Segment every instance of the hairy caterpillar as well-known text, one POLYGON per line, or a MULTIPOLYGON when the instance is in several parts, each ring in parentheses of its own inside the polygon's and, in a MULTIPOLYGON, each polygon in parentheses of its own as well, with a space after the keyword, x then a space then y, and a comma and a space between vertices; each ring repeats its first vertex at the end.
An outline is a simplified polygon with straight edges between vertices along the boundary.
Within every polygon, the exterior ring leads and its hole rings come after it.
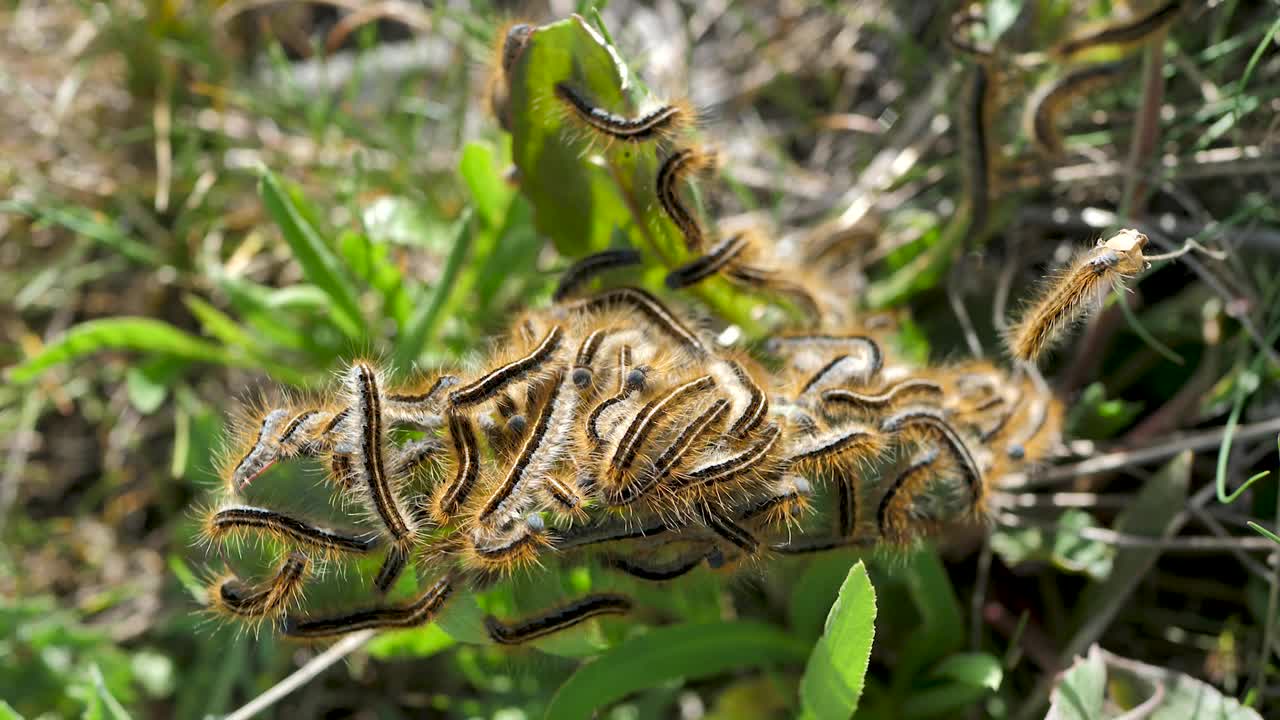
POLYGON ((507 645, 522 644, 558 632, 596 617, 627 613, 633 608, 629 598, 619 594, 599 594, 585 597, 566 605, 514 623, 505 623, 492 616, 486 616, 484 623, 489 636, 497 643, 507 645))
POLYGON ((683 184, 690 178, 715 167, 715 156, 699 148, 685 147, 677 150, 664 160, 658 171, 656 183, 656 195, 662 209, 684 237, 686 247, 691 250, 699 250, 704 244, 704 231, 700 222, 695 215, 685 204, 680 193, 683 184))
MULTIPOLYGON (((789 265, 749 231, 714 242, 687 198, 687 182, 714 163, 708 152, 654 143, 691 123, 692 113, 673 104, 630 118, 596 107, 578 86, 550 81, 538 91, 597 137, 629 143, 629 154, 658 148, 641 170, 639 207, 669 218, 696 257, 666 272, 667 289, 685 289, 715 274, 809 311, 810 328, 771 327, 772 342, 730 348, 732 333, 637 286, 586 293, 586 285, 642 263, 641 252, 620 247, 581 259, 564 274, 548 307, 525 309, 471 372, 431 373, 396 388, 377 364, 360 360, 345 372, 343 385, 310 405, 262 414, 238 429, 244 450, 225 474, 227 496, 206 526, 206 540, 220 551, 236 551, 240 536, 268 537, 286 552, 316 551, 327 562, 383 550, 381 567, 360 562, 361 583, 375 599, 329 611, 299 601, 281 604, 282 633, 307 640, 362 630, 409 627, 432 621, 454 594, 483 592, 512 575, 601 566, 643 581, 670 582, 703 565, 723 573, 748 562, 846 547, 904 546, 938 536, 954 523, 982 523, 992 482, 1044 459, 1057 440, 1062 408, 1047 389, 988 364, 933 366, 897 356, 890 328, 875 318, 851 323, 852 306, 817 278, 789 265), (276 462, 321 460, 328 480, 316 492, 361 500, 373 533, 328 529, 271 508, 232 504, 233 494, 276 462), (412 580, 423 579, 410 600, 378 599, 412 580)), ((632 610, 628 596, 599 592, 518 621, 484 620, 491 639, 502 645, 530 641, 601 615, 632 610)), ((989 195, 994 84, 990 66, 979 59, 966 112, 978 135, 972 168, 975 204, 989 195)), ((497 63, 508 76, 538 37, 531 26, 516 25, 503 38, 497 63)), ((247 585, 231 585, 233 600, 252 610, 255 595, 247 585)), ((1111 247, 1115 260, 1104 270, 1123 274, 1122 251, 1111 247)), ((975 207, 971 226, 982 227, 982 208, 975 207)))
POLYGON ((627 117, 613 113, 591 104, 583 94, 568 83, 556 83, 554 90, 555 95, 569 111, 569 115, 586 128, 611 141, 634 143, 669 138, 690 127, 696 121, 696 114, 689 102, 679 101, 662 105, 650 111, 635 117, 627 117))
POLYGON ((1077 256, 1068 267, 1046 286, 1041 295, 1009 330, 1007 337, 1008 348, 1013 358, 1033 363, 1075 323, 1096 308, 1111 289, 1121 286, 1125 278, 1135 275, 1146 269, 1148 262, 1142 252, 1149 239, 1137 230, 1125 229, 1100 242, 1094 248, 1077 256))
MULTIPOLYGON (((215 545, 254 532, 289 547, 316 549, 335 559, 388 547, 373 590, 386 591, 410 565, 416 577, 444 577, 406 605, 381 605, 330 616, 289 610, 282 627, 287 635, 319 639, 364 628, 401 627, 431 620, 450 593, 483 587, 522 568, 594 559, 635 577, 675 578, 705 560, 723 570, 745 559, 878 543, 903 545, 980 516, 989 479, 977 457, 998 457, 1002 473, 1038 460, 1052 443, 1056 400, 1030 384, 1019 384, 1018 404, 1007 403, 1013 381, 991 364, 971 364, 901 376, 903 365, 870 336, 831 330, 777 336, 767 347, 779 370, 715 349, 687 319, 649 293, 621 287, 531 313, 517 320, 507 347, 498 345, 486 367, 443 388, 430 378, 391 388, 368 360, 352 365, 336 395, 348 410, 327 441, 350 456, 349 469, 381 532, 369 535, 328 530, 269 508, 225 504, 206 522, 206 538, 215 545), (505 455, 485 446, 475 428, 491 426, 508 397, 530 394, 518 445, 505 455), (392 440, 393 428, 422 426, 412 414, 386 411, 392 401, 421 401, 428 395, 444 415, 421 439, 392 440), (836 533, 808 521, 817 483, 830 484, 836 533), (441 470, 408 484, 420 452, 444 459, 441 470), (658 561, 652 553, 655 540, 701 550, 658 561), (420 532, 409 507, 424 507, 432 521, 431 532, 420 532), (574 383, 574 370, 584 366, 609 382, 574 383), (891 460, 905 452, 931 461, 900 469, 891 460), (963 502, 925 501, 949 488, 962 493, 963 502), (878 518, 860 519, 860 505, 866 504, 878 518), (868 486, 877 472, 888 479, 868 486), (880 378, 892 366, 895 380, 880 378), (951 515, 933 519, 938 507, 951 515)), ((503 638, 520 640, 538 634, 507 625, 503 638)), ((283 414, 276 431, 300 415, 283 414)))
POLYGON ((1146 42, 1155 34, 1169 27, 1181 12, 1183 4, 1182 0, 1167 0, 1144 14, 1119 20, 1111 20, 1088 26, 1078 30, 1053 49, 1053 54, 1064 60, 1070 60, 1097 47, 1114 46, 1126 47, 1146 42))
POLYGON ((1074 69, 1038 88, 1029 99, 1023 121, 1026 133, 1040 152, 1052 158, 1063 154, 1062 139, 1055 123, 1064 106, 1075 98, 1115 81, 1126 67, 1125 63, 1115 62, 1089 65, 1074 69))
POLYGON ((210 590, 210 602, 215 611, 250 620, 261 620, 283 613, 289 605, 296 601, 302 590, 310 564, 309 558, 301 552, 293 551, 285 559, 269 582, 263 586, 248 586, 238 578, 233 576, 218 581, 210 590))

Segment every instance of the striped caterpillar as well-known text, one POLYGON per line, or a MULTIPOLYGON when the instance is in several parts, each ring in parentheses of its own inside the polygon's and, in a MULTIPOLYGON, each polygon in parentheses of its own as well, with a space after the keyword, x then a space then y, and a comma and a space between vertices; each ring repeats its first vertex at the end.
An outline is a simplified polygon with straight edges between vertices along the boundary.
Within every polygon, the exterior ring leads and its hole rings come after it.
MULTIPOLYGON (((775 337, 757 358, 719 348, 682 313, 640 288, 619 288, 561 301, 522 316, 503 343, 473 372, 430 375, 394 385, 373 361, 353 362, 331 392, 311 402, 264 410, 237 433, 243 444, 226 464, 223 496, 207 515, 204 537, 214 547, 235 549, 239 539, 259 539, 292 560, 272 578, 224 580, 214 590, 226 616, 250 620, 276 616, 283 635, 318 640, 365 629, 410 627, 432 621, 452 598, 489 587, 518 571, 552 572, 555 567, 594 566, 642 581, 671 582, 702 567, 725 572, 783 555, 846 547, 905 547, 967 523, 982 523, 998 477, 1042 460, 1060 432, 1061 406, 1047 391, 985 363, 917 368, 882 347, 879 327, 847 326, 775 337), (339 527, 292 510, 246 503, 245 493, 270 489, 273 464, 309 459, 329 475, 318 487, 357 511, 339 527), (325 611, 299 600, 308 576, 361 557, 373 557, 370 599, 354 607, 325 611), (387 593, 401 575, 418 579, 419 591, 400 601, 387 593), (425 455, 435 471, 420 472, 425 455)), ((570 599, 539 615, 485 620, 492 641, 503 644, 531 641, 590 620, 624 614, 635 606, 627 596, 597 593, 570 599)))
POLYGON ((1144 271, 1150 265, 1143 252, 1149 238, 1136 230, 1125 229, 1104 240, 1099 240, 1095 247, 1078 255, 1064 271, 1046 285, 1040 297, 1032 303, 1008 333, 1007 342, 1011 355, 1020 361, 1034 362, 1073 325, 1099 306, 1109 291, 1122 285, 1123 280, 1144 271))

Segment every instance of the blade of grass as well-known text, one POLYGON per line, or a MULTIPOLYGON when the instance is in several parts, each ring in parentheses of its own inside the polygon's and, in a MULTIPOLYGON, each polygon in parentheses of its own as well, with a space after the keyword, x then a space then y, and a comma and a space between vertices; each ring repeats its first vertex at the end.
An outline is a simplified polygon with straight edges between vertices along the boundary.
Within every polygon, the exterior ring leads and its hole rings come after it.
POLYGON ((450 297, 469 253, 472 235, 471 230, 472 214, 469 209, 460 217, 455 226, 454 241, 444 269, 428 300, 411 319, 407 331, 402 335, 397 345, 395 358, 398 366, 409 367, 421 353, 423 348, 433 339, 442 311, 450 297))
POLYGON ((125 234, 114 224, 83 208, 73 207, 39 206, 33 203, 15 200, 0 202, 0 213, 22 214, 42 221, 56 224, 110 248, 130 259, 143 264, 157 267, 164 264, 164 258, 156 249, 125 234))
MULTIPOLYGON (((1217 499, 1224 504, 1231 504, 1254 483, 1270 474, 1268 470, 1252 476, 1240 488, 1228 495, 1226 489, 1227 464, 1235 432, 1245 399, 1257 389, 1267 357, 1264 353, 1259 352, 1254 358, 1248 370, 1244 372, 1237 378, 1235 392, 1216 463, 1215 479, 1217 499)), ((1280 336, 1280 322, 1277 322, 1266 338, 1265 347, 1272 347, 1280 336)))
POLYGON ((279 227, 285 239, 302 268, 304 276, 332 299, 333 321, 350 339, 359 340, 364 336, 364 326, 358 304, 356 290, 343 270, 338 256, 307 219, 308 213, 297 206, 293 198, 269 170, 262 169, 260 179, 260 194, 265 207, 279 227))
POLYGON ((157 353, 194 361, 243 366, 245 362, 226 350, 163 322, 145 317, 115 317, 88 321, 72 327, 63 336, 44 347, 41 352, 12 368, 6 373, 9 380, 16 383, 27 383, 49 368, 108 349, 118 349, 157 353))

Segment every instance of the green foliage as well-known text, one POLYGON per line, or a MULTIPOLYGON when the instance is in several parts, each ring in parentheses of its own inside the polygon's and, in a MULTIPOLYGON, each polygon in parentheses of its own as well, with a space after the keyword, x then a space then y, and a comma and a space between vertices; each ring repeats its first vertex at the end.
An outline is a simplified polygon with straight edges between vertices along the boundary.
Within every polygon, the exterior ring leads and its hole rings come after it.
POLYGON ((76 326, 60 338, 46 346, 38 355, 7 371, 8 380, 20 383, 29 382, 50 368, 91 355, 106 349, 121 349, 159 354, 179 359, 232 365, 238 360, 223 347, 209 343, 160 321, 144 317, 116 317, 89 321, 76 326))
POLYGON ((996 531, 991 538, 992 549, 1011 567, 1034 561, 1048 562, 1061 571, 1086 575, 1095 580, 1103 580, 1110 574, 1115 553, 1112 547, 1099 541, 1083 538, 1081 530, 1098 527, 1097 520, 1089 513, 1075 508, 1064 511, 1053 529, 1034 528, 1010 528, 996 531))
POLYGON ((823 635, 813 647, 800 686, 802 717, 825 720, 850 718, 858 706, 871 653, 876 612, 875 595, 864 565, 860 562, 850 570, 828 615, 823 635))
POLYGON ((1262 716, 1255 711, 1224 695, 1212 686, 1185 674, 1115 656, 1094 645, 1085 657, 1077 658, 1054 690, 1050 710, 1045 720, 1105 720, 1109 718, 1132 717, 1129 713, 1141 712, 1142 716, 1159 720, 1261 720, 1262 716))
POLYGON ((591 662, 582 665, 560 688, 552 699, 545 716, 548 720, 591 718, 593 711, 638 690, 659 687, 665 683, 682 679, 699 679, 742 668, 763 668, 802 661, 808 651, 808 647, 776 626, 743 621, 705 624, 689 624, 658 628, 629 640, 591 662))
MULTIPOLYGON (((667 143, 631 143, 594 137, 591 130, 577 127, 555 93, 556 84, 566 83, 605 111, 631 118, 660 105, 621 59, 620 53, 597 28, 578 15, 570 19, 537 27, 507 77, 514 161, 519 171, 520 190, 534 207, 537 230, 553 240, 560 253, 573 259, 614 246, 634 247, 643 254, 648 284, 656 287, 664 269, 671 269, 693 258, 679 229, 661 209, 654 190, 667 143)), ((758 303, 717 277, 695 287, 694 291, 722 317, 739 324, 751 334, 761 331, 751 311, 758 303)))
POLYGON ((1105 439, 1113 436, 1131 424, 1142 411, 1141 403, 1127 402, 1119 398, 1108 399, 1106 389, 1102 383, 1095 382, 1086 387, 1078 400, 1073 406, 1067 420, 1068 430, 1076 437, 1091 439, 1105 439))
POLYGON ((333 249, 330 242, 320 237, 313 224, 316 213, 314 209, 307 206, 305 201, 297 191, 285 189, 269 170, 263 170, 260 182, 260 190, 264 206, 274 220, 303 270, 304 277, 325 293, 330 302, 330 311, 336 325, 352 340, 361 340, 364 335, 364 325, 356 298, 356 290, 346 273, 338 255, 333 249))
POLYGON ((123 704, 135 702, 144 694, 153 693, 160 697, 171 691, 173 667, 170 659, 150 653, 130 653, 118 648, 105 632, 82 625, 72 613, 57 609, 49 598, 33 598, 20 601, 0 601, 0 684, 0 695, 13 705, 10 710, 30 717, 52 710, 67 717, 82 710, 86 718, 129 718, 123 704))

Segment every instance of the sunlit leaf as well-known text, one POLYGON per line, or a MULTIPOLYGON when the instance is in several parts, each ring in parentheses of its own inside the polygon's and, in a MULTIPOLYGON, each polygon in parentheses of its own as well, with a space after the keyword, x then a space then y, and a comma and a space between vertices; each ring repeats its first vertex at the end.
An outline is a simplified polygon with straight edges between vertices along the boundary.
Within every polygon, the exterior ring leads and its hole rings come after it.
POLYGON ((859 562, 850 571, 828 616, 823 634, 813 649, 801 683, 802 717, 824 720, 847 720, 856 709, 862 690, 875 632, 876 602, 875 593, 863 564, 859 562))
POLYGON ((341 266, 341 261, 330 245, 323 239, 308 217, 309 211, 300 207, 294 198, 271 172, 264 170, 259 181, 263 204, 280 229, 308 281, 326 293, 332 301, 335 322, 350 338, 357 339, 363 336, 363 325, 355 288, 341 266))
POLYGON ((767 667, 804 661, 808 647, 778 627, 752 622, 694 624, 663 627, 629 640, 593 661, 585 662, 556 692, 545 714, 547 720, 570 720, 590 718, 595 710, 605 707, 631 693, 682 678, 689 680, 711 677, 733 669, 767 667))

